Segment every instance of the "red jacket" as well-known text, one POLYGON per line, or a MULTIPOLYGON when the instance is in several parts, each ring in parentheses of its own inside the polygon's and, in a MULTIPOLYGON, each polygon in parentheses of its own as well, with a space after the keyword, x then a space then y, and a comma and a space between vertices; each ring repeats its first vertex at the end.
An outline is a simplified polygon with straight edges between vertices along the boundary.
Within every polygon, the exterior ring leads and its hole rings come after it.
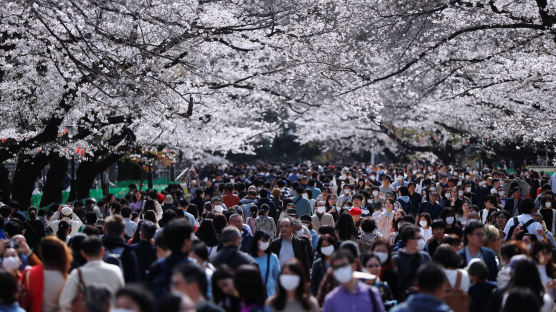
POLYGON ((43 295, 44 285, 44 269, 42 264, 39 264, 23 271, 21 278, 21 282, 25 290, 27 290, 29 296, 28 299, 29 306, 26 312, 41 312, 42 306, 43 295))

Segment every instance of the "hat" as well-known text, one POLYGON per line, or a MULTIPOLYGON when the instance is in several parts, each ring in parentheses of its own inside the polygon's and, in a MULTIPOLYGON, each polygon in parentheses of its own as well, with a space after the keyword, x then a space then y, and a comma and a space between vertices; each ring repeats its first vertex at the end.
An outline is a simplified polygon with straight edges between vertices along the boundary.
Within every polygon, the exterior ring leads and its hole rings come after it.
POLYGON ((286 214, 289 216, 293 216, 297 217, 297 214, 296 209, 292 208, 290 208, 286 210, 286 214))
POLYGON ((311 223, 312 221, 311 222, 311 217, 307 215, 304 215, 300 217, 300 221, 303 223, 311 223))
POLYGON ((489 274, 488 269, 486 263, 478 258, 473 258, 469 263, 467 270, 470 275, 477 276, 479 279, 484 280, 482 279, 487 279, 489 274))
POLYGON ((71 216, 73 212, 72 208, 68 206, 64 206, 61 211, 63 217, 71 217, 71 216))
POLYGON ((353 216, 358 215, 362 215, 362 210, 360 208, 356 207, 353 208, 349 210, 349 214, 353 216))
POLYGON ((164 203, 167 204, 173 204, 174 202, 172 195, 168 194, 165 197, 164 203))

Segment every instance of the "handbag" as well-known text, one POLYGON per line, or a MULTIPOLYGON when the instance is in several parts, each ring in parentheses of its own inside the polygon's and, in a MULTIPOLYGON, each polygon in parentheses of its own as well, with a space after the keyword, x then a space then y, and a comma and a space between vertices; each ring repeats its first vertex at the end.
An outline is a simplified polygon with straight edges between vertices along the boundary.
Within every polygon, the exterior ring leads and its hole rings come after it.
POLYGON ((74 299, 72 303, 72 311, 88 311, 87 307, 86 306, 86 287, 83 280, 82 275, 81 269, 78 268, 78 287, 75 298, 74 299))

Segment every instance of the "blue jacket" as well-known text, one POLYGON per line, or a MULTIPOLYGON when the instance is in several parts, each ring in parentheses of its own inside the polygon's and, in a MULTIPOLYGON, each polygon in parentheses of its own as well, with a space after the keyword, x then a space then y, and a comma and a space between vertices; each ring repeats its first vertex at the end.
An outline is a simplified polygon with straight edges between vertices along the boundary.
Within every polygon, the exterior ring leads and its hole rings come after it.
POLYGON ((390 311, 394 312, 452 312, 451 308, 440 299, 432 295, 423 293, 417 293, 409 297, 407 301, 395 307, 390 311))
MULTIPOLYGON (((489 281, 495 281, 498 273, 498 268, 496 262, 496 257, 494 251, 490 249, 485 247, 481 247, 480 252, 484 262, 486 263, 489 273, 489 281)), ((467 246, 457 253, 463 259, 463 263, 462 267, 466 267, 468 264, 466 254, 467 246)))
POLYGON ((311 208, 309 200, 308 200, 304 198, 300 195, 299 194, 292 198, 292 202, 294 203, 297 214, 300 217, 304 215, 312 216, 311 208))

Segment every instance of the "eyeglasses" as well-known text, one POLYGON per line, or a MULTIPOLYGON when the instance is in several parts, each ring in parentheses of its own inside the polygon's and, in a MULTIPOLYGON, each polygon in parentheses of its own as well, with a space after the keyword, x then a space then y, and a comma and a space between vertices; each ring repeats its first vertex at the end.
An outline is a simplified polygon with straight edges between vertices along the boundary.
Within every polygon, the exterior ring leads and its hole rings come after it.
POLYGON ((372 268, 370 269, 374 268, 378 268, 382 267, 378 264, 373 264, 365 266, 368 268, 372 268))

